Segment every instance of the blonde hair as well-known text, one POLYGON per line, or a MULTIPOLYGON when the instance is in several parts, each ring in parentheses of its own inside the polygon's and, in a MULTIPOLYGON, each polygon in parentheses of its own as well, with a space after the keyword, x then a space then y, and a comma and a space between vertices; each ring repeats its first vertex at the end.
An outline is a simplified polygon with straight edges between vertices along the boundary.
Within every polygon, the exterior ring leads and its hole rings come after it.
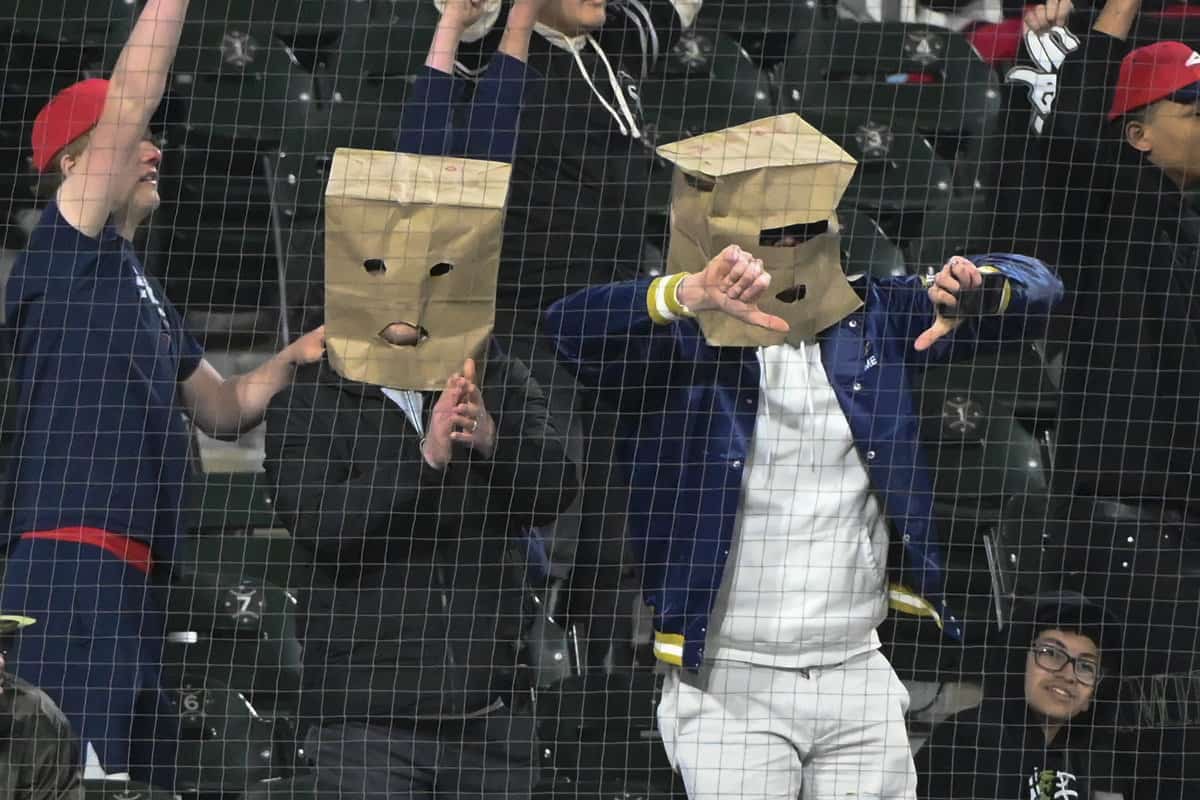
POLYGON ((61 163, 63 156, 69 156, 75 159, 81 157, 86 150, 90 141, 90 129, 60 149, 50 160, 50 168, 40 175, 34 187, 34 194, 37 199, 44 202, 48 202, 54 198, 65 179, 66 175, 62 172, 61 163))

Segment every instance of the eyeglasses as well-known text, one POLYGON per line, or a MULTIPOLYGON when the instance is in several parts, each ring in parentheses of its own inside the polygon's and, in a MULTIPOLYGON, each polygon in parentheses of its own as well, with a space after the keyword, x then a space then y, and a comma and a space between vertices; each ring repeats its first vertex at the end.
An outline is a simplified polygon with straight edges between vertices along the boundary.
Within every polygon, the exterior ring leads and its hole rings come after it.
POLYGON ((1035 643, 1032 648, 1035 662, 1041 668, 1051 672, 1061 672, 1069 665, 1073 666, 1075 675, 1082 684, 1089 686, 1095 686, 1099 679, 1101 671, 1099 665, 1094 659, 1087 657, 1072 657, 1067 652, 1056 646, 1048 643, 1035 643))

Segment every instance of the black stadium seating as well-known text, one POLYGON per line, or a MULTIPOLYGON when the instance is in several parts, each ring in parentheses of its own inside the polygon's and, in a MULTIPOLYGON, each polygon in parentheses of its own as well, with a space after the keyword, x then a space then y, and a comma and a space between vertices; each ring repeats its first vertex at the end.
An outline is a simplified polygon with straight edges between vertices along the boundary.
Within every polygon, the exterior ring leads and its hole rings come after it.
MULTIPOLYGON (((165 138, 159 211, 145 261, 187 313, 245 312, 251 321, 231 329, 233 347, 275 349, 287 332, 312 328, 322 304, 324 187, 334 150, 340 147, 391 149, 405 100, 439 19, 430 0, 193 0, 157 129, 165 138)), ((1195 796, 1196 760, 1174 758, 1195 749, 1196 705, 1163 675, 1184 676, 1200 668, 1200 559, 1190 542, 1146 538, 1144 522, 1124 508, 1067 502, 1050 490, 1059 392, 1042 342, 1015 351, 922 370, 917 380, 917 410, 934 480, 936 522, 948 560, 948 596, 968 621, 966 642, 954 646, 930 623, 892 613, 879 632, 887 655, 905 680, 979 680, 985 669, 985 645, 994 644, 1016 600, 1064 588, 1111 601, 1131 652, 1121 720, 1143 756, 1142 773, 1161 778, 1159 798, 1195 796)), ((928 273, 952 255, 980 252, 994 235, 1000 160, 1021 152, 1026 140, 1004 129, 999 78, 962 34, 928 25, 849 22, 830 0, 706 2, 693 29, 683 32, 639 84, 648 145, 656 145, 782 112, 796 112, 851 152, 860 165, 839 209, 845 271, 885 278, 928 273)), ((291 540, 275 513, 262 475, 206 475, 190 500, 189 537, 180 548, 170 591, 165 670, 181 725, 181 787, 194 800, 313 796, 298 742, 303 593, 326 583, 309 550, 291 540)), ((608 675, 581 669, 578 630, 559 616, 554 588, 529 594, 526 659, 533 668, 545 775, 537 800, 571 797, 682 798, 684 790, 666 762, 653 715, 660 682, 643 663, 608 675)), ((34 113, 54 92, 83 77, 107 74, 138 10, 139 0, 8 0, 0 16, 0 226, 12 227, 15 212, 35 206, 28 142, 34 113)), ((1130 39, 1139 44, 1170 37, 1200 45, 1200 16, 1143 16, 1130 39)), ((659 159, 644 203, 652 225, 666 230, 672 168, 659 159)), ((158 800, 148 786, 89 782, 88 800, 158 800)), ((0 385, 0 467, 15 425, 6 369, 0 385)))

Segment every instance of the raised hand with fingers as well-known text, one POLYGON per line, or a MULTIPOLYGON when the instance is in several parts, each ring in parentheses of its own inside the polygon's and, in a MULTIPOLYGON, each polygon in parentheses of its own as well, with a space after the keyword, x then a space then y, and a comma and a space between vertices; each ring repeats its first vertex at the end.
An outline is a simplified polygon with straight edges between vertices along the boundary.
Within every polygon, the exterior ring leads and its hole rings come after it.
POLYGON ((948 261, 934 278, 928 290, 928 294, 937 311, 933 325, 918 337, 914 346, 917 351, 925 351, 942 338, 953 331, 963 320, 957 315, 964 305, 968 305, 970 297, 982 288, 983 276, 978 267, 969 260, 960 256, 955 256, 948 261))
POLYGON ((450 435, 452 441, 466 446, 489 458, 494 449, 496 434, 495 422, 487 410, 477 382, 475 361, 467 358, 462 369, 462 392, 459 402, 455 408, 455 423, 457 427, 450 435))
POLYGON ((1024 13, 1024 23, 1027 30, 1035 34, 1040 34, 1055 27, 1066 26, 1070 15, 1074 8, 1071 0, 1048 0, 1043 4, 1031 7, 1024 13))
POLYGON ((450 376, 432 411, 429 429, 422 447, 422 453, 427 463, 436 469, 444 469, 452 460, 454 443, 462 444, 486 456, 490 456, 494 447, 496 430, 494 421, 487 411, 477 384, 475 362, 467 358, 461 371, 450 376))
POLYGON ((436 469, 443 469, 450 463, 452 455, 452 434, 454 430, 454 421, 457 415, 455 410, 461 401, 464 381, 461 374, 456 372, 447 379, 446 385, 431 411, 429 427, 422 443, 422 454, 428 465, 436 469))
POLYGON ((736 245, 730 245, 710 261, 702 272, 690 275, 678 284, 677 299, 691 311, 718 310, 743 321, 770 330, 785 333, 790 329, 787 321, 758 309, 757 302, 770 285, 770 274, 765 271, 762 262, 736 245))
POLYGON ((313 363, 320 360, 324 356, 325 350, 325 326, 322 325, 298 338, 285 349, 283 354, 289 363, 299 365, 313 363))
POLYGON ((455 28, 460 32, 468 28, 482 18, 488 9, 484 0, 445 0, 441 13, 441 24, 455 28))

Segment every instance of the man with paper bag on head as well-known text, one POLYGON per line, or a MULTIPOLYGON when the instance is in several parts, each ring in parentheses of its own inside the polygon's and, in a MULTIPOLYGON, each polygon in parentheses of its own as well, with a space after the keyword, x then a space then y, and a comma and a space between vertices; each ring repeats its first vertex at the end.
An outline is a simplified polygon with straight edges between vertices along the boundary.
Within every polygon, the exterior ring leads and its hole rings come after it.
POLYGON ((551 306, 547 318, 561 355, 588 384, 625 387, 622 399, 633 429, 624 440, 632 487, 630 530, 642 564, 645 600, 655 609, 655 654, 672 668, 658 712, 664 743, 692 798, 910 798, 917 788, 904 723, 908 694, 881 653, 876 630, 891 604, 961 637, 961 623, 941 600, 942 558, 932 527, 931 479, 918 442, 918 417, 908 372, 928 361, 964 356, 1036 333, 1062 292, 1061 283, 1037 260, 1002 253, 950 259, 935 278, 847 279, 840 266, 835 207, 855 168, 854 159, 795 115, 781 115, 662 147, 658 152, 676 164, 668 276, 585 289, 551 306), (889 587, 889 541, 902 543, 903 558, 889 587))
POLYGON ((299 370, 290 389, 278 395, 269 413, 266 467, 276 486, 276 506, 295 538, 313 547, 332 588, 310 592, 304 629, 304 715, 313 723, 306 748, 315 761, 318 796, 348 798, 407 796, 527 796, 538 777, 526 680, 517 664, 522 622, 522 573, 506 555, 512 534, 553 521, 577 491, 560 432, 551 423, 541 391, 523 364, 506 356, 491 339, 496 269, 509 166, 492 162, 339 149, 334 156, 326 197, 327 359, 299 370))

